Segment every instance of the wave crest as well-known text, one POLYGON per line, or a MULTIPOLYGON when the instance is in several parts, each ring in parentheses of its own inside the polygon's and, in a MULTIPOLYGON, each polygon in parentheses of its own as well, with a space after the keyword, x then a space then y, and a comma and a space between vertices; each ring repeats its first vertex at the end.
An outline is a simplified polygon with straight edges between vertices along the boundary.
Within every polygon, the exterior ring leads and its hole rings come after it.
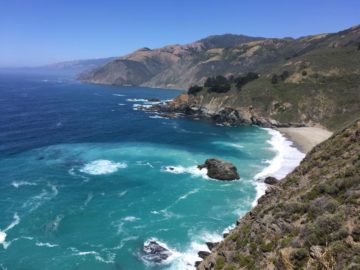
POLYGON ((110 174, 115 172, 119 169, 127 168, 127 163, 115 162, 108 160, 96 160, 86 164, 85 165, 84 167, 80 169, 81 172, 93 175, 99 175, 110 174))

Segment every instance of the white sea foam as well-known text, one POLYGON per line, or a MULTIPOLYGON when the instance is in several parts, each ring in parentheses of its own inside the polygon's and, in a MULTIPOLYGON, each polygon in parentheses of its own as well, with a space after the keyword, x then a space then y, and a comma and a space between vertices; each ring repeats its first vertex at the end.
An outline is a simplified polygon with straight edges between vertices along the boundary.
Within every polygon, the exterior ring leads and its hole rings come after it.
POLYGON ((13 217, 14 220, 3 230, 0 230, 0 244, 2 244, 5 249, 9 246, 9 243, 6 242, 7 233, 6 232, 10 230, 20 223, 20 218, 16 212, 13 217))
POLYGON ((52 188, 50 193, 47 189, 43 189, 41 193, 32 197, 21 205, 24 208, 29 208, 29 212, 31 212, 35 210, 39 207, 45 202, 52 199, 53 198, 58 195, 58 190, 56 186, 49 183, 48 182, 48 187, 52 188))
POLYGON ((153 116, 149 116, 149 118, 156 119, 169 119, 169 118, 157 115, 151 115, 153 116))
POLYGON ((0 244, 3 244, 5 242, 7 234, 5 232, 1 231, 0 232, 0 244))
POLYGON ((137 110, 145 108, 149 108, 153 105, 149 104, 133 104, 133 110, 137 110))
POLYGON ((116 254, 108 252, 107 251, 106 256, 107 258, 102 257, 99 252, 95 251, 79 251, 75 248, 71 248, 72 251, 76 253, 73 253, 74 256, 84 256, 93 255, 96 260, 104 263, 109 264, 115 263, 114 259, 115 259, 116 254))
POLYGON ((126 95, 121 94, 113 94, 113 96, 115 96, 122 97, 126 95))
POLYGON ((209 177, 207 175, 207 170, 206 168, 200 169, 196 166, 187 167, 179 166, 166 166, 161 169, 162 172, 164 172, 176 174, 181 174, 186 173, 190 174, 195 177, 201 177, 205 179, 209 179, 209 177))
POLYGON ((233 224, 227 227, 223 230, 223 234, 231 233, 229 232, 232 231, 236 226, 237 225, 233 224))
POLYGON ((126 243, 133 240, 136 240, 140 237, 136 236, 130 236, 125 238, 124 238, 120 241, 119 245, 116 246, 111 248, 106 248, 102 249, 103 251, 114 250, 119 250, 123 248, 126 243))
POLYGON ((88 194, 83 206, 86 207, 93 198, 94 197, 93 193, 88 193, 88 194))
POLYGON ((131 102, 147 102, 147 100, 145 99, 126 99, 126 101, 131 102))
POLYGON ((243 145, 236 143, 227 142, 221 141, 214 141, 213 144, 220 145, 227 147, 229 147, 239 149, 243 149, 244 147, 243 145))
POLYGON ((16 212, 13 217, 14 221, 3 231, 6 232, 10 230, 14 227, 20 223, 20 218, 16 212))
POLYGON ((52 223, 51 226, 52 224, 52 229, 53 231, 57 231, 58 228, 61 222, 64 217, 64 215, 57 215, 55 219, 52 223))
POLYGON ((200 190, 198 189, 194 189, 185 194, 178 198, 180 199, 177 200, 184 200, 185 199, 192 194, 194 194, 198 192, 200 190))
POLYGON ((135 222, 133 221, 139 220, 139 218, 132 216, 126 216, 128 217, 124 217, 122 220, 130 222, 135 222))
POLYGON ((41 247, 47 247, 51 248, 59 246, 57 244, 53 244, 45 242, 46 243, 42 242, 36 242, 35 245, 41 247))
POLYGON ((123 191, 119 193, 118 192, 118 196, 119 198, 125 196, 126 195, 128 191, 126 190, 124 191, 123 191))
POLYGON ((140 166, 149 166, 150 168, 154 168, 154 166, 149 162, 137 161, 136 164, 140 166))
POLYGON ((301 152, 295 147, 291 141, 290 141, 279 132, 275 130, 266 128, 264 129, 271 135, 271 139, 267 141, 271 145, 271 149, 276 153, 275 157, 271 160, 264 161, 270 165, 268 166, 255 176, 255 180, 257 180, 255 183, 257 191, 256 199, 253 204, 254 207, 257 203, 257 200, 264 194, 266 189, 266 185, 262 182, 258 181, 263 179, 268 176, 272 176, 278 179, 282 179, 296 167, 300 164, 301 160, 305 157, 305 154, 301 152))
POLYGON ((118 102, 118 106, 125 106, 127 104, 119 103, 118 102))
POLYGON ((11 184, 13 187, 18 188, 22 186, 36 186, 37 184, 32 182, 24 181, 13 181, 11 184))
POLYGON ((99 175, 110 174, 115 172, 119 170, 117 169, 122 169, 127 167, 127 163, 115 162, 108 160, 96 160, 89 163, 88 163, 82 168, 79 170, 82 172, 93 175, 99 175))
POLYGON ((169 270, 176 270, 180 269, 185 270, 195 270, 194 263, 202 259, 198 256, 198 251, 210 251, 205 243, 208 242, 218 242, 223 239, 221 235, 216 233, 211 233, 207 231, 203 231, 193 236, 193 240, 185 251, 179 254, 175 259, 169 268, 169 270))

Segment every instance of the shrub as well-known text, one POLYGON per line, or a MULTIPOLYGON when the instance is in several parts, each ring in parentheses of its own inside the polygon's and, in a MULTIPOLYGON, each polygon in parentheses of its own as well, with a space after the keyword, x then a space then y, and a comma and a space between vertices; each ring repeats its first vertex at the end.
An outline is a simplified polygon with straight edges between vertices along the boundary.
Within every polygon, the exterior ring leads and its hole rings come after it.
POLYGON ((334 238, 334 237, 341 226, 341 223, 340 216, 330 215, 324 215, 319 217, 318 217, 313 224, 308 225, 307 229, 308 235, 308 241, 310 245, 324 245, 330 240, 328 239, 334 238))
POLYGON ((334 252, 334 254, 346 252, 346 251, 348 248, 344 242, 342 241, 333 241, 335 242, 331 243, 331 250, 333 254, 334 252))
POLYGON ((271 242, 267 243, 262 243, 260 246, 260 250, 263 252, 271 252, 273 249, 273 243, 271 242))
POLYGON ((205 81, 204 86, 208 88, 208 92, 224 93, 229 91, 231 88, 231 86, 230 81, 229 81, 223 76, 217 76, 215 77, 210 77, 205 81))
POLYGON ((236 83, 236 88, 239 90, 241 90, 242 87, 249 82, 250 82, 259 78, 259 74, 253 72, 249 72, 246 76, 240 76, 236 78, 234 78, 234 82, 236 83))
POLYGON ((201 86, 195 85, 193 86, 191 86, 188 90, 188 94, 190 94, 195 95, 203 89, 201 86))
POLYGON ((308 250, 304 248, 299 248, 301 249, 298 249, 291 254, 291 257, 290 257, 295 267, 300 267, 304 266, 309 256, 309 254, 308 250))
POLYGON ((218 256, 216 259, 216 261, 215 270, 221 270, 225 265, 225 258, 222 256, 218 256))
POLYGON ((278 77, 279 76, 275 74, 272 76, 271 83, 273 84, 277 84, 279 80, 278 77))
POLYGON ((231 89, 231 85, 227 83, 228 84, 217 85, 213 86, 208 89, 208 92, 222 93, 226 93, 227 92, 231 89))
POLYGON ((254 262, 251 258, 251 257, 244 255, 240 253, 238 253, 237 256, 234 257, 234 260, 238 263, 240 267, 248 267, 255 263, 254 262))
POLYGON ((281 75, 280 76, 281 80, 284 81, 289 77, 289 72, 287 71, 283 71, 281 75))
POLYGON ((353 239, 355 240, 353 241, 360 242, 360 225, 357 225, 357 226, 353 228, 352 233, 352 235, 351 233, 353 239))

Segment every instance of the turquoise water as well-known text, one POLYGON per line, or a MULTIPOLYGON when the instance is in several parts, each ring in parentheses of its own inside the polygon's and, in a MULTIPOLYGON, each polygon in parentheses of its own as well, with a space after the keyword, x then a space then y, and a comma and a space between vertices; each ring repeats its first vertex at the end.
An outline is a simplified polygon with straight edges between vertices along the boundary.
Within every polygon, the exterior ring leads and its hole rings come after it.
POLYGON ((259 191, 259 183, 253 178, 273 165, 272 173, 281 169, 269 161, 282 157, 273 148, 271 132, 257 127, 245 127, 231 128, 183 119, 166 119, 136 109, 137 104, 147 104, 142 98, 156 98, 167 100, 177 95, 179 91, 128 87, 111 87, 81 84, 60 78, 6 76, 0 78, 1 103, 0 112, 0 214, 0 268, 11 269, 193 269, 192 265, 197 258, 196 252, 206 248, 205 241, 219 241, 224 230, 250 209, 259 191), (232 161, 238 168, 242 179, 232 182, 222 182, 207 178, 204 172, 196 169, 196 165, 203 163, 208 157, 219 157, 232 161), (141 251, 145 241, 154 237, 170 249, 174 255, 162 264, 152 264, 143 260, 141 251))

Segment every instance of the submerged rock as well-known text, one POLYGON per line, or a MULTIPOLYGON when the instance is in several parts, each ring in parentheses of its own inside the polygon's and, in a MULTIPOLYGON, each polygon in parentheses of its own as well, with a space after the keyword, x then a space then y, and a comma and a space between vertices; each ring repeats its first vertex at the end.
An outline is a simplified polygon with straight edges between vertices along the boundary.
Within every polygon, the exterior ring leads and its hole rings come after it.
POLYGON ((237 171, 237 168, 231 163, 230 162, 219 159, 213 158, 211 158, 206 160, 204 164, 198 166, 199 170, 200 169, 206 168, 208 172, 207 171, 207 175, 211 178, 215 179, 228 181, 233 180, 240 179, 240 177, 237 171))
POLYGON ((146 100, 149 102, 160 102, 161 100, 157 98, 147 98, 146 100))
POLYGON ((264 183, 268 184, 269 185, 273 185, 277 183, 278 181, 279 180, 274 177, 268 176, 270 177, 266 177, 264 181, 264 183))
POLYGON ((142 258, 147 261, 157 263, 161 263, 167 259, 172 255, 172 252, 158 242, 154 239, 150 239, 144 243, 143 249, 143 253, 142 258))

